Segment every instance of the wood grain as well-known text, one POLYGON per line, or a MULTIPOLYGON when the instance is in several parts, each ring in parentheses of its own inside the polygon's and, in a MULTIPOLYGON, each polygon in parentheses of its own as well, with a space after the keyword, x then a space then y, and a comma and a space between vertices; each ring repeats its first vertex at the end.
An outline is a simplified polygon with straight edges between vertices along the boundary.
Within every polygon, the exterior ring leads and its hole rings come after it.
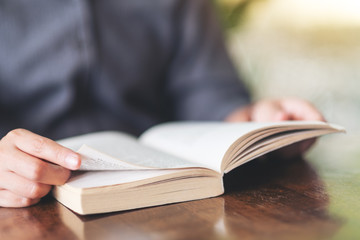
POLYGON ((299 159, 288 161, 272 159, 263 161, 259 159, 237 169, 224 177, 225 195, 209 199, 115 213, 86 216, 80 216, 75 214, 55 201, 51 196, 47 197, 38 204, 28 208, 18 209, 0 208, 0 240, 13 239, 112 239, 241 239, 327 239, 334 235, 345 221, 329 213, 329 198, 324 184, 314 168, 306 161, 299 159))

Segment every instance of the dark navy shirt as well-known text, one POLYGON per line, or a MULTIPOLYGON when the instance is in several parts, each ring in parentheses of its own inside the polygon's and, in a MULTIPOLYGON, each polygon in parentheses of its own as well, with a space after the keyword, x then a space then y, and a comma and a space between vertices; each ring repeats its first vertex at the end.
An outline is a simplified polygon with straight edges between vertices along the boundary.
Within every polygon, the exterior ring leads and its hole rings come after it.
POLYGON ((237 107, 248 103, 248 93, 239 80, 226 52, 221 32, 209 0, 11 0, 1 0, 0 5, 0 138, 14 128, 25 128, 39 134, 56 139, 94 131, 111 130, 127 131, 134 134, 139 134, 151 126, 165 121, 182 120, 221 120, 237 107))

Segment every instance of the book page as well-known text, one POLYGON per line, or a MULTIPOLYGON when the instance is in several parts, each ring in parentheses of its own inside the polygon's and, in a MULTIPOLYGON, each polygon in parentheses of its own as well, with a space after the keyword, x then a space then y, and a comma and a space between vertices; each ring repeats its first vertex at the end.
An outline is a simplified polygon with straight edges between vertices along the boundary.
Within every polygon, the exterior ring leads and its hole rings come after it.
POLYGON ((325 123, 317 122, 309 122, 288 121, 284 122, 271 123, 261 122, 243 122, 235 123, 213 122, 188 122, 168 123, 153 127, 144 133, 139 140, 142 144, 146 145, 185 159, 196 162, 216 171, 221 173, 221 166, 222 160, 226 152, 235 141, 241 137, 251 132, 265 127, 274 128, 281 126, 294 126, 299 124, 311 127, 314 124, 327 126, 325 123))
POLYGON ((73 187, 78 188, 91 188, 98 187, 115 185, 120 184, 129 183, 141 180, 148 179, 169 174, 173 174, 182 170, 174 170, 170 169, 168 170, 138 170, 104 171, 97 171, 77 172, 73 173, 73 174, 66 184, 73 187))
POLYGON ((195 167, 200 165, 182 159, 180 158, 139 144, 136 138, 127 134, 116 132, 98 132, 57 141, 62 145, 80 153, 82 157, 82 162, 80 170, 123 170, 146 169, 159 169, 180 168, 195 167))
POLYGON ((186 159, 190 161, 197 162, 205 166, 218 172, 221 172, 221 162, 225 153, 231 144, 241 136, 253 130, 258 128, 265 124, 251 123, 236 123, 210 122, 187 122, 183 123, 173 123, 163 124, 150 129, 140 136, 139 141, 143 144, 182 158, 186 159))

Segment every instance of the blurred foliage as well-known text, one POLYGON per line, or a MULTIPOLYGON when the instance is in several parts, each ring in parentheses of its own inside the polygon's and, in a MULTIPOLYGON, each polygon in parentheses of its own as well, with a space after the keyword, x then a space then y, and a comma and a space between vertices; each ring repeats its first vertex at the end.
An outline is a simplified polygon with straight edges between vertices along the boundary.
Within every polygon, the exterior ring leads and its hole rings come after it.
POLYGON ((359 43, 360 35, 360 0, 316 0, 213 0, 217 9, 224 28, 227 32, 229 51, 244 81, 250 90, 254 100, 270 97, 287 96, 294 96, 307 99, 320 109, 326 119, 344 126, 347 130, 347 135, 336 135, 322 138, 315 147, 307 155, 308 161, 313 164, 326 187, 330 200, 328 211, 331 216, 344 221, 341 227, 331 239, 360 239, 360 205, 358 200, 360 195, 360 96, 359 92, 360 86, 360 47, 359 43))
POLYGON ((225 30, 231 30, 236 27, 241 27, 246 21, 246 12, 252 3, 259 1, 266 1, 264 0, 213 0, 213 1, 218 12, 222 23, 225 30))

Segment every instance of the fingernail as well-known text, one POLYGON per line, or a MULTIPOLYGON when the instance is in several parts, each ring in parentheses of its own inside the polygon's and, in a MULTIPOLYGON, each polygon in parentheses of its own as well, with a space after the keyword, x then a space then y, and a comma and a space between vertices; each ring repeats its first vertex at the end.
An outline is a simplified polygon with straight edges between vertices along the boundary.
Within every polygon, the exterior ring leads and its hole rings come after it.
POLYGON ((289 120, 289 119, 286 113, 282 112, 278 112, 275 116, 276 121, 280 121, 289 120))
POLYGON ((73 169, 77 169, 79 164, 79 157, 75 154, 70 154, 66 157, 65 161, 66 165, 70 168, 73 169))
POLYGON ((21 201, 22 206, 27 206, 31 205, 31 200, 32 199, 23 197, 22 196, 21 201))

